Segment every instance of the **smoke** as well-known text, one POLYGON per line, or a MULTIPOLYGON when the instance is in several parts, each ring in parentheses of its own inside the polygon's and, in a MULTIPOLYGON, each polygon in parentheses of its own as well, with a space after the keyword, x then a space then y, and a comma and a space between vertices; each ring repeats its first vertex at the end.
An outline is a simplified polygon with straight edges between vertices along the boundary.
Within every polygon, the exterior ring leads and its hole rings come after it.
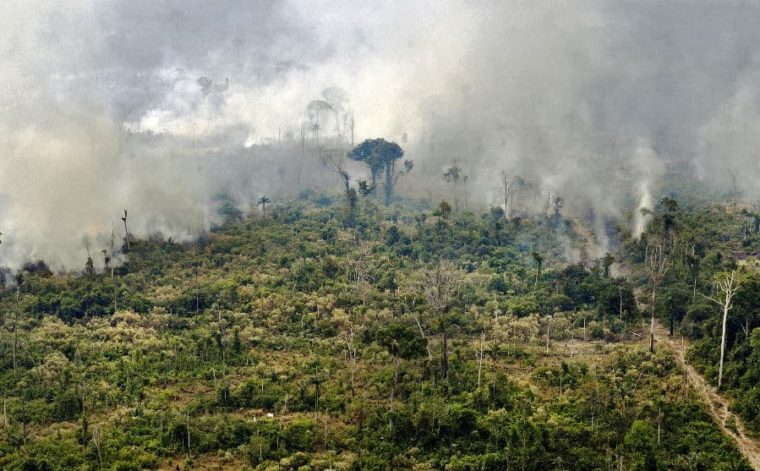
POLYGON ((650 211, 651 213, 654 203, 654 199, 651 192, 650 193, 648 182, 644 181, 640 185, 639 189, 641 194, 635 216, 633 235, 636 239, 640 239, 641 236, 645 231, 652 217, 650 211))
POLYGON ((642 142, 637 149, 633 157, 633 170, 630 174, 638 183, 638 204, 634 216, 634 224, 632 232, 634 238, 639 239, 644 232, 651 221, 655 203, 656 186, 660 181, 665 172, 664 163, 647 144, 642 142))
MULTIPOLYGON (((170 0, 159 2, 147 0, 9 0, 0 7, 0 145, 0 263, 15 267, 30 259, 44 258, 57 267, 80 268, 86 257, 83 237, 91 241, 93 253, 109 243, 111 231, 122 238, 119 215, 128 208, 130 231, 139 237, 158 232, 182 241, 214 221, 213 197, 223 190, 245 211, 261 194, 283 199, 307 188, 339 188, 337 177, 320 162, 318 145, 348 147, 351 140, 382 136, 400 143, 416 164, 413 174, 399 181, 399 190, 438 198, 451 197, 441 174, 455 159, 469 177, 463 200, 473 207, 503 204, 497 172, 505 168, 524 182, 514 193, 514 209, 527 212, 545 212, 548 198, 563 198, 563 212, 590 220, 602 247, 609 222, 625 207, 651 207, 661 188, 666 166, 679 162, 709 183, 731 186, 748 197, 758 197, 760 115, 759 6, 748 2, 626 2, 581 0, 570 5, 546 0, 464 1, 325 2, 316 0, 170 0)), ((646 225, 646 218, 637 216, 634 233, 646 225)))

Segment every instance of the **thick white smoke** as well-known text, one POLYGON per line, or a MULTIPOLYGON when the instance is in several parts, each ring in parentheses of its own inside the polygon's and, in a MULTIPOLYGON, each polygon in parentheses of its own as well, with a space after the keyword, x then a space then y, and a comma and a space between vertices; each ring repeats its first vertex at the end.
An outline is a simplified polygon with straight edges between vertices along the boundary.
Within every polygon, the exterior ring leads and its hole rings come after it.
POLYGON ((102 246, 125 207, 130 210, 130 229, 140 237, 156 232, 179 239, 191 237, 212 218, 214 195, 224 189, 244 208, 263 193, 282 198, 310 186, 337 187, 335 177, 321 164, 313 143, 340 135, 343 142, 381 136, 398 141, 416 161, 415 179, 401 180, 402 189, 441 198, 448 191, 440 175, 456 159, 469 177, 466 200, 471 205, 502 204, 497 171, 507 169, 525 182, 516 192, 515 208, 543 212, 548 192, 563 199, 565 211, 593 221, 602 242, 607 221, 623 207, 648 206, 659 190, 665 162, 686 162, 706 179, 719 179, 752 197, 760 167, 756 158, 760 125, 760 101, 757 90, 760 6, 746 3, 581 1, 568 4, 540 0, 464 1, 325 2, 316 0, 165 0, 68 1, 12 0, 0 4, 0 232, 0 264, 16 266, 31 258, 44 258, 56 266, 81 267, 85 258, 83 237, 102 246), (331 102, 340 113, 311 114, 310 102, 331 102))

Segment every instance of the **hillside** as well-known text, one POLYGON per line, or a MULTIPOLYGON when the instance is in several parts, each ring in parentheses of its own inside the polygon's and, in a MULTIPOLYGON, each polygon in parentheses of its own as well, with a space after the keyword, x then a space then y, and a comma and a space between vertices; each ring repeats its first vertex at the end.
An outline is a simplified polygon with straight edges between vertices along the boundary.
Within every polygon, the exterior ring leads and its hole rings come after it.
MULTIPOLYGON (((0 430, 0 466, 4 469, 604 469, 750 469, 732 441, 710 417, 707 407, 689 387, 683 370, 669 349, 647 350, 647 328, 633 293, 644 281, 616 279, 609 274, 611 259, 585 268, 567 257, 588 241, 576 239, 568 222, 547 218, 504 219, 499 211, 484 214, 398 203, 386 209, 363 197, 353 209, 309 198, 278 205, 266 217, 231 214, 223 225, 185 245, 168 240, 131 240, 124 264, 99 272, 88 264, 81 274, 51 274, 44 264, 29 265, 1 295, 0 382, 3 395, 3 419, 0 430)), ((637 267, 635 242, 624 253, 629 267, 637 267)))

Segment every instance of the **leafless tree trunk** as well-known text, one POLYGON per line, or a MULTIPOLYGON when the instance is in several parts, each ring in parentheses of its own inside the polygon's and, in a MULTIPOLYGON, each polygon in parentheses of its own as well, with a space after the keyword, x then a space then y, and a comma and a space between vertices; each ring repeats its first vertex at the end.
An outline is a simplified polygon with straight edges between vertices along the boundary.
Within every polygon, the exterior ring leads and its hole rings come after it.
POLYGON ((419 329, 421 335, 426 341, 426 348, 429 360, 432 360, 432 355, 429 344, 428 339, 424 331, 418 316, 414 316, 415 321, 419 329))
POLYGON ((191 456, 191 441, 190 426, 190 422, 189 411, 187 411, 186 414, 186 431, 187 449, 187 453, 188 457, 191 456))
POLYGON ((437 316, 442 336, 442 363, 444 378, 448 382, 448 336, 447 315, 458 294, 462 281, 461 273, 457 270, 451 262, 439 262, 435 268, 425 272, 424 281, 426 299, 429 306, 433 313, 437 316))
POLYGON ((658 408, 657 423, 657 445, 660 446, 661 442, 661 432, 662 412, 660 408, 658 408))
POLYGON ((348 193, 350 186, 350 177, 346 169, 345 154, 339 151, 321 151, 320 156, 323 163, 328 166, 339 176, 344 188, 344 192, 348 193))
POLYGON ((656 306, 656 296, 657 290, 662 282, 670 267, 670 262, 665 250, 665 243, 661 240, 650 240, 646 248, 644 268, 650 282, 651 294, 651 302, 650 343, 649 348, 650 352, 654 352, 654 333, 656 306))
POLYGON ((306 151, 305 153, 306 135, 305 127, 304 123, 301 123, 300 131, 301 147, 301 161, 298 166, 297 179, 297 188, 299 195, 302 187, 301 182, 302 173, 306 160, 306 151))
POLYGON ((20 289, 23 283, 23 280, 17 285, 16 296, 16 304, 14 312, 14 322, 13 329, 14 335, 12 355, 13 362, 14 377, 17 371, 18 344, 18 323, 20 311, 20 289))
POLYGON ((585 342, 587 338, 586 335, 586 317, 584 312, 583 323, 583 338, 584 342, 585 342))
POLYGON ((352 149, 354 146, 354 142, 355 122, 353 112, 351 112, 350 117, 350 122, 349 126, 350 130, 350 145, 352 149))
POLYGON ((622 284, 620 284, 619 286, 618 284, 619 292, 619 316, 621 320, 623 317, 623 309, 622 290, 622 284))
POLYGON ((722 297, 718 299, 702 295, 707 299, 719 305, 723 309, 721 346, 720 351, 719 370, 718 383, 717 388, 720 389, 722 385, 722 381, 724 361, 726 341, 727 317, 732 305, 733 298, 741 285, 741 280, 736 271, 737 270, 733 270, 729 273, 723 273, 719 278, 716 284, 722 297))
POLYGON ((352 398, 355 394, 355 375, 358 352, 354 342, 355 337, 353 325, 349 325, 347 331, 343 335, 343 340, 346 345, 348 355, 351 363, 350 366, 350 383, 352 398))
POLYGON ((501 181, 503 189, 504 207, 504 218, 508 219, 510 215, 510 200, 512 191, 513 191, 515 180, 514 176, 507 171, 509 170, 503 169, 499 173, 499 178, 501 181))
POLYGON ((127 211, 125 208, 124 212, 124 216, 120 219, 123 221, 125 229, 125 238, 127 249, 128 250, 130 250, 130 240, 127 223, 127 211))
POLYGON ((477 388, 479 389, 481 385, 482 369, 483 360, 484 356, 485 332, 484 330, 481 335, 478 358, 478 367, 477 388))
POLYGON ((102 463, 101 442, 101 427, 98 423, 93 429, 92 440, 97 452, 98 458, 99 463, 102 463))

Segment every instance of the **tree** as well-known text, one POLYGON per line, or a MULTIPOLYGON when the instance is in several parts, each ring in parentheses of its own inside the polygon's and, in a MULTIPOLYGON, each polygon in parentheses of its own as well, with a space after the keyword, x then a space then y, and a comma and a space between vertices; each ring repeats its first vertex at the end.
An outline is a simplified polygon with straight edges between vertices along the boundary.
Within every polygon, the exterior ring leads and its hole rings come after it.
POLYGON ((307 106, 307 112, 311 128, 314 133, 314 138, 318 147, 319 143, 319 132, 321 128, 321 117, 323 113, 334 113, 335 111, 331 104, 323 100, 312 100, 307 106))
POLYGON ((307 106, 307 113, 310 126, 314 134, 315 143, 319 146, 319 136, 320 130, 326 130, 323 134, 327 141, 329 129, 328 124, 331 115, 334 122, 334 137, 338 142, 342 142, 344 128, 350 127, 351 137, 353 140, 353 131, 354 127, 353 116, 348 113, 344 106, 347 100, 346 92, 333 86, 322 91, 320 98, 311 101, 307 106))
POLYGON ((355 375, 358 352, 355 342, 355 332, 353 323, 349 321, 346 324, 345 329, 341 332, 340 337, 345 344, 347 353, 350 359, 350 385, 352 397, 355 395, 355 375))
POLYGON ((95 275, 94 263, 92 258, 88 255, 85 266, 84 273, 85 276, 91 277, 95 275))
POLYGON ((358 183, 358 190, 360 194, 364 197, 366 197, 370 195, 374 190, 368 183, 366 180, 359 180, 358 183))
POLYGON ((727 320, 729 311, 731 310, 734 297, 741 286, 742 282, 741 278, 735 269, 728 273, 721 273, 716 281, 716 285, 722 297, 720 298, 714 298, 702 295, 707 299, 719 305, 723 309, 721 344, 720 353, 718 383, 716 388, 720 389, 722 384, 722 380, 726 340, 727 320))
POLYGON ((535 251, 531 253, 531 255, 536 265, 537 269, 536 276, 535 286, 537 286, 539 281, 543 265, 544 258, 537 252, 535 251))
POLYGON ((456 161, 454 161, 451 167, 449 167, 443 175, 444 181, 454 184, 454 210, 457 211, 459 210, 459 185, 460 181, 465 181, 467 177, 462 170, 458 165, 456 161))
MULTIPOLYGON (((374 193, 376 187, 378 177, 384 169, 385 205, 389 205, 392 199, 395 182, 398 176, 396 173, 395 162, 404 156, 404 152, 399 145, 381 138, 369 139, 364 141, 355 147, 348 153, 348 157, 353 160, 363 162, 369 167, 371 174, 372 188, 374 193)), ((413 166, 409 160, 410 164, 405 162, 405 170, 401 174, 411 171, 413 166)))
POLYGON ((128 252, 130 249, 130 239, 128 230, 127 225, 127 211, 125 208, 124 212, 124 216, 120 218, 123 222, 125 229, 125 239, 128 252))
POLYGON ((403 170, 395 173, 393 177, 393 188, 394 188, 400 176, 409 174, 413 170, 414 166, 414 162, 411 160, 403 160, 403 170))
POLYGON ((351 228, 356 227, 357 223, 357 210, 358 198, 356 190, 350 187, 346 194, 347 206, 348 204, 347 212, 347 216, 345 222, 345 226, 351 228))
POLYGON ((267 196, 266 195, 262 195, 258 200, 257 205, 262 207, 262 216, 266 218, 266 205, 270 203, 271 199, 267 196))
POLYGON ((499 173, 499 178, 502 184, 503 189, 504 207, 504 219, 508 219, 510 215, 510 211, 511 195, 513 191, 516 180, 514 175, 510 173, 507 169, 502 169, 499 173))
POLYGON ((423 277, 425 297, 428 305, 437 320, 442 337, 442 356, 441 360, 444 378, 448 380, 449 363, 448 358, 448 313, 456 299, 462 284, 462 275, 451 262, 439 262, 434 268, 426 270, 423 277))
POLYGON ((85 276, 91 277, 95 275, 94 263, 91 255, 89 245, 89 241, 85 240, 85 245, 87 256, 84 273, 85 276))
POLYGON ((320 151, 320 157, 323 163, 324 164, 332 168, 333 170, 340 178, 344 188, 344 192, 348 193, 350 185, 350 176, 346 168, 345 156, 342 152, 320 151))
POLYGON ((650 336, 650 352, 654 352, 654 332, 656 305, 656 297, 657 291, 670 267, 669 259, 665 251, 665 244, 662 240, 656 239, 650 239, 646 247, 644 269, 649 280, 651 292, 651 303, 650 307, 651 311, 650 336))
POLYGON ((691 297, 689 286, 682 282, 677 282, 669 285, 663 292, 661 296, 664 302, 662 304, 669 319, 669 335, 671 338, 674 334, 676 320, 681 322, 686 315, 688 310, 691 297))
POLYGON ((664 197, 660 203, 664 210, 661 216, 662 220, 663 231, 666 237, 670 237, 675 229, 676 221, 676 214, 678 207, 677 201, 675 199, 668 197, 664 197))
POLYGON ((547 195, 546 205, 544 210, 544 214, 554 227, 558 226, 561 220, 561 210, 564 204, 563 198, 557 195, 554 191, 550 191, 547 195))
POLYGON ((110 266, 111 257, 108 255, 108 251, 106 249, 102 249, 101 252, 103 254, 104 264, 104 270, 107 271, 109 270, 110 266))
POLYGON ((744 336, 745 340, 749 340, 752 331, 758 319, 758 314, 760 314, 760 307, 757 303, 758 296, 760 296, 760 277, 756 276, 747 276, 742 281, 742 288, 737 294, 734 301, 734 317, 736 317, 737 310, 740 318, 733 321, 739 324, 744 336))
POLYGON ((610 274, 610 269, 612 265, 615 261, 614 257, 608 252, 604 257, 602 257, 600 261, 602 266, 603 274, 605 278, 609 278, 610 274))
POLYGON ((451 214, 452 209, 448 202, 444 200, 440 203, 432 215, 440 217, 444 220, 447 220, 451 214))

